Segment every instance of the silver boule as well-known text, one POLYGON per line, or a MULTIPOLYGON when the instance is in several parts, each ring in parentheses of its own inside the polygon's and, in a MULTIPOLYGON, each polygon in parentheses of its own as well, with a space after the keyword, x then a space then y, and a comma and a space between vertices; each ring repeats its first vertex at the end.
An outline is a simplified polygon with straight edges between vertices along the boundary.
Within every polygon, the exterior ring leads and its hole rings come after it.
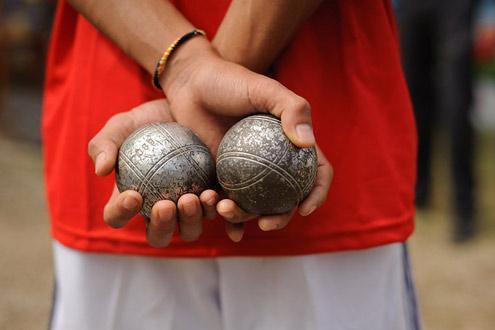
POLYGON ((245 211, 256 214, 275 214, 287 212, 294 208, 306 197, 313 187, 317 171, 317 156, 315 148, 299 148, 292 144, 283 131, 280 120, 270 115, 254 115, 245 118, 234 125, 225 135, 219 146, 216 165, 218 181, 228 197, 233 200, 245 211))
POLYGON ((141 128, 132 133, 121 146, 116 171, 116 183, 120 192, 131 189, 139 192, 143 198, 142 215, 150 218, 152 206, 158 201, 167 199, 177 202, 180 196, 187 193, 199 194, 204 190, 215 185, 215 165, 209 150, 191 130, 183 127, 176 123, 154 123, 141 128))

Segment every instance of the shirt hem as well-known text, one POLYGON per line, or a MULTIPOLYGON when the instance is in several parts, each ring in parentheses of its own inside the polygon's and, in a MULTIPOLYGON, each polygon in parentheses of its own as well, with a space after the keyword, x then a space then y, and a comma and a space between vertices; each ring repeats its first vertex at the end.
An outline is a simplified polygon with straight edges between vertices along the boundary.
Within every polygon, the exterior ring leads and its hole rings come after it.
POLYGON ((153 248, 145 242, 88 237, 79 236, 64 230, 52 229, 52 235, 55 240, 67 247, 87 252, 127 255, 136 255, 154 257, 177 257, 200 258, 231 256, 291 256, 364 249, 407 240, 414 230, 414 219, 411 217, 405 221, 375 228, 369 228, 365 230, 342 233, 332 233, 307 239, 303 239, 295 237, 288 237, 272 238, 268 240, 259 239, 251 240, 249 245, 243 245, 239 243, 230 245, 219 245, 215 239, 206 240, 200 245, 195 246, 190 244, 176 245, 166 248, 153 248), (295 245, 295 241, 300 242, 295 245))

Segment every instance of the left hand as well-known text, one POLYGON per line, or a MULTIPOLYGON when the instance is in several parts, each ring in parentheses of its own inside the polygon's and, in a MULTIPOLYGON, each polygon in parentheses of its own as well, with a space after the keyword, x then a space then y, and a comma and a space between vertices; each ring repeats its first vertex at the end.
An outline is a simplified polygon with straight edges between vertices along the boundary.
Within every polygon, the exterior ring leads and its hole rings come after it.
MULTIPOLYGON (((213 219, 217 216, 215 206, 219 199, 218 193, 208 188, 198 196, 191 194, 185 194, 179 198, 177 205, 169 200, 161 200, 153 205, 150 219, 146 219, 146 237, 151 246, 162 247, 168 245, 177 226, 181 237, 184 241, 192 241, 198 239, 202 232, 202 222, 204 217, 213 219)), ((99 176, 109 175, 115 167, 118 155, 118 151, 123 142, 134 130, 149 123, 174 121, 169 112, 168 104, 164 98, 142 104, 127 112, 120 113, 112 117, 90 142, 88 146, 88 151, 95 164, 95 173, 99 176)), ((129 190, 120 193, 115 185, 112 195, 104 208, 104 220, 110 227, 117 228, 123 227, 140 211, 142 203, 142 197, 137 191, 129 190)))

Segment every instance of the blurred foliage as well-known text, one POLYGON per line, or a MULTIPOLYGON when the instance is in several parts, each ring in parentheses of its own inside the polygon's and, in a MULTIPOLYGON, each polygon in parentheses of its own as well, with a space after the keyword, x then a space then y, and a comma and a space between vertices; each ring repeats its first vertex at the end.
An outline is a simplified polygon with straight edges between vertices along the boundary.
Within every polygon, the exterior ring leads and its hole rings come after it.
POLYGON ((487 78, 495 80, 495 1, 491 0, 479 0, 476 15, 474 31, 474 45, 473 49, 475 64, 475 75, 482 78, 487 78))
POLYGON ((495 24, 485 24, 477 27, 475 35, 474 48, 474 53, 476 73, 477 76, 486 77, 486 78, 495 79, 495 24))

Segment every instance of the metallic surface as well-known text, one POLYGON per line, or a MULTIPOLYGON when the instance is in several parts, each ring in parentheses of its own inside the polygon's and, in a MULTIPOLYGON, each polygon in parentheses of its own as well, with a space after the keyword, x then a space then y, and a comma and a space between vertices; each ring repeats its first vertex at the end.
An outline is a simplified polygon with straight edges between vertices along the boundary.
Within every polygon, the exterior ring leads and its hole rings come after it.
POLYGON ((117 186, 120 192, 131 189, 139 192, 143 198, 143 206, 141 212, 145 217, 150 217, 151 209, 155 202, 166 199, 177 202, 180 196, 187 193, 199 194, 204 190, 215 185, 215 164, 208 149, 191 130, 174 123, 154 123, 146 126, 135 131, 128 137, 120 148, 116 176, 117 186))
POLYGON ((315 148, 299 148, 292 144, 283 132, 280 120, 270 115, 253 115, 240 121, 227 132, 220 144, 217 159, 217 177, 220 184, 229 198, 233 200, 245 211, 256 214, 274 214, 288 212, 299 204, 308 194, 313 186, 317 171, 317 157, 315 148))

